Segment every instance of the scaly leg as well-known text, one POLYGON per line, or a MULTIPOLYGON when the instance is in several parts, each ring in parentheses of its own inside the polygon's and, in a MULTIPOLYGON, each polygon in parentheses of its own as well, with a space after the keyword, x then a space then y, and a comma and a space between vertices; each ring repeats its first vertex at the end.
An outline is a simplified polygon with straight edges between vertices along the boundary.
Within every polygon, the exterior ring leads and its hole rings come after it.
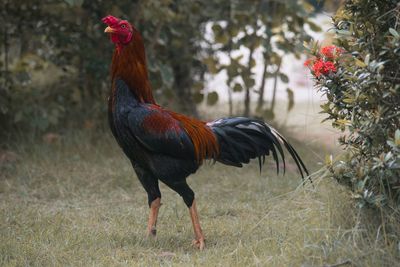
POLYGON ((155 237, 156 235, 156 228, 158 213, 159 209, 161 205, 161 198, 156 198, 155 200, 151 202, 150 208, 150 212, 149 217, 147 229, 147 236, 151 236, 155 237))
POLYGON ((197 212, 195 200, 194 199, 192 205, 189 209, 190 214, 193 225, 194 231, 196 238, 197 239, 193 240, 193 245, 197 247, 198 249, 203 250, 205 246, 205 239, 200 225, 198 213, 197 212))

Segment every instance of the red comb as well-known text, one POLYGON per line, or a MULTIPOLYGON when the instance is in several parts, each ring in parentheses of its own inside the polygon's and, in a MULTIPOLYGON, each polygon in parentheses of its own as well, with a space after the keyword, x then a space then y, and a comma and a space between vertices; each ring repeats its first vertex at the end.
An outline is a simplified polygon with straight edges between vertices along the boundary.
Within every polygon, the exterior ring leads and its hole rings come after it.
POLYGON ((121 20, 113 16, 109 15, 105 17, 102 20, 102 22, 108 25, 108 26, 112 26, 116 24, 121 20))

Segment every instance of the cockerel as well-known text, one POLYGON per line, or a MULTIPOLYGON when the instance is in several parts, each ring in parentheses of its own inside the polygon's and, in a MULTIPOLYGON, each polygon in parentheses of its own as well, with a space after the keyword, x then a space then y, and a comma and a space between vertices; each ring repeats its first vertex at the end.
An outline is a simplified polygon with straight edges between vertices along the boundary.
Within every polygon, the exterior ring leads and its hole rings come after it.
POLYGON ((209 159, 233 166, 240 167, 245 163, 249 163, 250 159, 258 158, 260 166, 264 163, 265 156, 272 154, 279 172, 279 155, 285 163, 282 142, 293 158, 303 179, 308 172, 303 162, 297 153, 284 137, 273 128, 262 121, 243 117, 224 118, 209 122, 205 122, 165 109, 157 104, 153 97, 151 85, 148 76, 144 44, 141 36, 137 29, 127 21, 111 16, 107 16, 101 20, 107 25, 105 32, 109 34, 112 42, 115 46, 111 69, 112 83, 108 106, 109 123, 113 134, 119 145, 130 160, 139 180, 147 193, 150 212, 147 228, 147 235, 156 236, 156 226, 161 197, 159 186, 159 180, 178 193, 188 207, 193 225, 195 236, 193 243, 198 249, 203 249, 205 245, 205 239, 200 226, 198 213, 196 209, 195 194, 186 182, 186 178, 200 167, 203 161, 209 159))

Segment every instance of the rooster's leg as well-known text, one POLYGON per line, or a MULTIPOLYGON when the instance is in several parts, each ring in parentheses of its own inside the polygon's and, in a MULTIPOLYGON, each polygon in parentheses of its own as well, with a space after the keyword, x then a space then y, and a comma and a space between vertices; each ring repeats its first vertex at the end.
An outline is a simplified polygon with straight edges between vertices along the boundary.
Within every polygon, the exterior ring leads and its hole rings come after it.
POLYGON ((200 249, 200 250, 204 249, 205 245, 205 239, 200 225, 198 213, 196 207, 196 203, 194 199, 192 205, 189 209, 190 214, 196 238, 197 239, 193 240, 193 245, 200 249))
POLYGON ((186 182, 186 180, 174 181, 163 179, 162 181, 169 187, 179 194, 183 199, 185 203, 189 209, 189 211, 193 225, 195 235, 195 239, 192 244, 201 250, 205 248, 205 239, 200 226, 199 218, 196 207, 195 199, 195 195, 193 191, 186 182))
POLYGON ((151 202, 150 207, 150 211, 147 229, 147 236, 151 236, 155 237, 156 235, 156 228, 158 213, 159 209, 161 205, 161 198, 157 198, 151 202))

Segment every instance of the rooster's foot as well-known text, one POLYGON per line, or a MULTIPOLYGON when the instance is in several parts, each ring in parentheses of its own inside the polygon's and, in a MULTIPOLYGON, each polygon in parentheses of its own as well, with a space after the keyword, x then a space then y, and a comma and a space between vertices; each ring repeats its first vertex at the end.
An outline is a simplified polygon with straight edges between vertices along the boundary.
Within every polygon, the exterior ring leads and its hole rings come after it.
POLYGON ((196 247, 197 249, 202 250, 205 248, 205 239, 203 238, 198 238, 200 239, 195 239, 192 241, 192 245, 196 247))

